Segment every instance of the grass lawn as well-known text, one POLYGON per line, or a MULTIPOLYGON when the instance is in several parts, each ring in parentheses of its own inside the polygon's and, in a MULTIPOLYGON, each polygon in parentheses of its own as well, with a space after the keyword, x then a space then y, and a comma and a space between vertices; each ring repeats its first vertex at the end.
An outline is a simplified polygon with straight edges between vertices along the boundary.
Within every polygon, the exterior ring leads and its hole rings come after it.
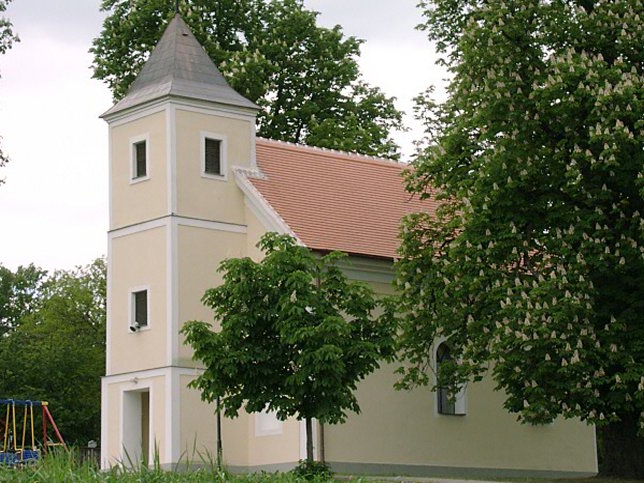
MULTIPOLYGON (((83 483, 87 482, 104 483, 207 483, 295 483, 309 481, 316 483, 324 483, 330 481, 339 481, 359 483, 402 482, 431 481, 427 479, 401 478, 388 478, 366 477, 349 479, 340 477, 336 480, 330 480, 318 477, 312 480, 307 480, 292 473, 259 473, 243 475, 233 475, 224 471, 219 471, 213 464, 197 470, 164 471, 159 468, 140 467, 135 469, 112 468, 108 471, 101 471, 92 464, 80 464, 71 454, 60 453, 21 468, 0 467, 0 482, 5 483, 68 483, 83 483)), ((559 483, 638 483, 634 480, 621 480, 595 477, 583 479, 543 479, 533 478, 523 479, 515 478, 503 480, 514 483, 541 483, 552 481, 559 483)))

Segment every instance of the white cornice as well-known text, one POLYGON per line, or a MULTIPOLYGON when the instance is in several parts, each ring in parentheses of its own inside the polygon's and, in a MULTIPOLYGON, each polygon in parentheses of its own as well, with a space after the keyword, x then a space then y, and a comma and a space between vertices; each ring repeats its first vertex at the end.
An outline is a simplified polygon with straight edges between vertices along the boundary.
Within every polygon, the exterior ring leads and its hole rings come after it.
POLYGON ((211 114, 216 111, 221 116, 255 121, 256 115, 256 111, 251 109, 246 109, 208 101, 201 101, 193 99, 174 96, 165 96, 109 115, 101 116, 110 125, 115 126, 164 110, 167 104, 172 104, 179 108, 211 114))

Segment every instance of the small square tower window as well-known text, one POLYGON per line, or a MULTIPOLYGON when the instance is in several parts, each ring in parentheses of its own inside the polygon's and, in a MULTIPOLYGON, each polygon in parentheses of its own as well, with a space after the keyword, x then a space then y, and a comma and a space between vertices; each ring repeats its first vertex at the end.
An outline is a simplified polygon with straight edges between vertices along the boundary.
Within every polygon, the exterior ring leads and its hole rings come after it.
POLYGON ((145 141, 140 141, 134 144, 134 178, 142 178, 148 174, 147 165, 147 158, 145 150, 145 141))
POLYGON ((131 325, 138 324, 138 328, 148 327, 148 290, 140 290, 138 291, 132 292, 132 321, 131 325))
POLYGON ((201 173, 202 177, 223 181, 226 181, 227 165, 226 157, 227 155, 227 138, 225 135, 208 132, 200 132, 200 153, 201 173))
POLYGON ((150 175, 150 148, 149 133, 146 133, 130 138, 129 142, 130 146, 130 184, 137 183, 149 179, 150 175))
POLYGON ((205 141, 205 154, 204 152, 205 159, 204 172, 207 174, 220 176, 222 175, 221 150, 221 140, 206 138, 205 141))
POLYGON ((133 171, 133 179, 143 178, 147 176, 147 144, 145 140, 133 143, 133 158, 134 162, 133 171))

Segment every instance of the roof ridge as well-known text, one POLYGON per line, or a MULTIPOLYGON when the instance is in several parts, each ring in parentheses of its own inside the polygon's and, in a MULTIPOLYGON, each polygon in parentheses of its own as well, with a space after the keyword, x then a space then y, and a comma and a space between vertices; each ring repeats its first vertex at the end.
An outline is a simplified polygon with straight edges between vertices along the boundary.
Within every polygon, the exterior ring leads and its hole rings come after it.
POLYGON ((288 148, 302 150, 317 151, 339 157, 343 157, 362 162, 368 162, 372 164, 385 165, 393 167, 402 168, 407 167, 406 163, 384 158, 352 152, 328 148, 324 147, 312 146, 304 144, 266 138, 258 136, 256 140, 268 144, 280 145, 288 148))

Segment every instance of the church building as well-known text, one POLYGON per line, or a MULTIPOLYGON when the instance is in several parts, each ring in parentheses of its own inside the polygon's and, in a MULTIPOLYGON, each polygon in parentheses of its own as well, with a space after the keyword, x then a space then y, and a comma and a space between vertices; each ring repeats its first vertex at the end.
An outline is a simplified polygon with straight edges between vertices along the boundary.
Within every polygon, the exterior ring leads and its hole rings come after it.
MULTIPOLYGON (((382 159, 258 138, 254 129, 258 107, 232 89, 179 15, 175 16, 125 97, 102 115, 109 127, 109 202, 107 336, 106 374, 102 381, 101 466, 158 459, 164 468, 201 463, 206 454, 215 457, 217 426, 214 406, 202 402, 198 391, 186 387, 201 371, 179 331, 188 320, 213 320, 213 313, 199 301, 206 290, 222 282, 216 270, 223 259, 234 257, 262 258, 255 244, 267 230, 290 234, 313 251, 341 250, 350 254, 344 268, 349 278, 366 281, 380 294, 391 293, 400 218, 410 212, 436 209, 432 202, 422 204, 404 191, 400 164, 382 159)), ((554 424, 539 426, 522 425, 502 407, 503 398, 489 378, 467 386, 453 403, 428 388, 394 391, 394 366, 386 365, 358 385, 357 396, 362 413, 349 415, 346 424, 315 426, 315 453, 337 472, 359 474, 514 476, 589 476, 597 472, 594 428, 576 420, 557 420, 554 424)), ((304 426, 297 420, 278 421, 273 413, 242 414, 235 420, 223 418, 223 458, 230 471, 289 470, 305 457, 304 426)), ((437 343, 437 361, 445 354, 437 343)))

